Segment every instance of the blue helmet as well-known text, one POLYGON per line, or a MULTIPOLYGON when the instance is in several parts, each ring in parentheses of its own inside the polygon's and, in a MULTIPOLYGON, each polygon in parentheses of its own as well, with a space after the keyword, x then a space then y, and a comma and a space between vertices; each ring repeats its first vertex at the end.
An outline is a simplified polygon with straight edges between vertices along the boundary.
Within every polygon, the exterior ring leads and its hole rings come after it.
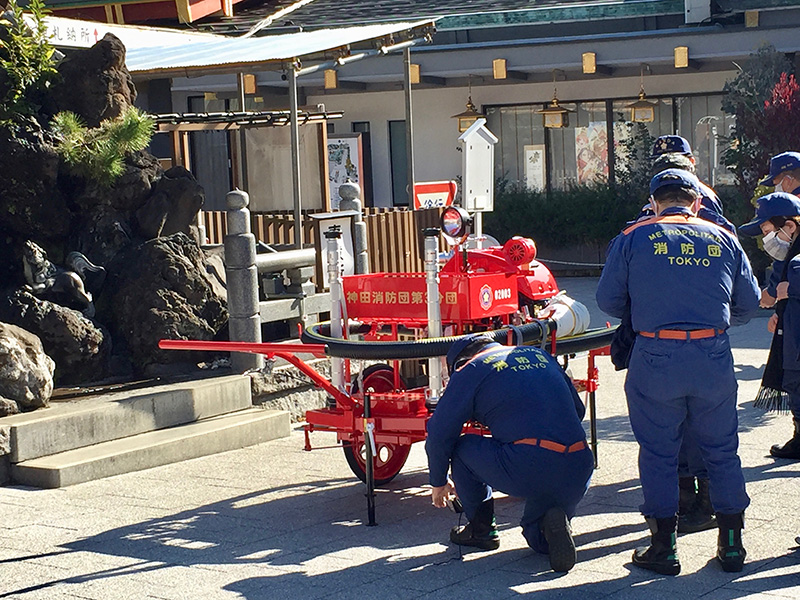
POLYGON ((650 159, 654 159, 664 154, 671 153, 675 153, 682 154, 686 156, 692 156, 692 149, 687 139, 677 135, 664 135, 656 139, 650 159))
POLYGON ((759 185, 770 186, 775 186, 774 179, 780 174, 784 172, 800 168, 800 153, 794 152, 784 152, 771 158, 770 163, 770 169, 768 177, 760 182, 759 185))
POLYGON ((448 373, 452 375, 459 365, 457 363, 471 358, 476 354, 485 346, 496 342, 489 333, 480 333, 464 336, 454 342, 447 354, 446 358, 448 373))
POLYGON ((800 216, 800 198, 792 194, 781 192, 774 192, 758 198, 757 203, 756 213, 753 219, 739 227, 739 232, 747 236, 757 236, 762 234, 760 226, 765 222, 774 217, 781 217, 800 216))
POLYGON ((685 170, 672 168, 664 170, 657 174, 651 179, 650 186, 650 194, 653 195, 659 190, 664 187, 671 186, 677 186, 691 189, 700 195, 700 183, 695 175, 685 170))

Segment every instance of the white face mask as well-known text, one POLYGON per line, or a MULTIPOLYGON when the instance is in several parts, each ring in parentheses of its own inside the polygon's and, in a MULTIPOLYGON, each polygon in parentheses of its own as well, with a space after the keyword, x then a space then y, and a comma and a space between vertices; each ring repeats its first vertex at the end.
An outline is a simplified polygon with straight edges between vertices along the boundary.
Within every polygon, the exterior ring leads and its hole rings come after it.
POLYGON ((780 261, 784 260, 788 254, 789 249, 791 244, 777 236, 778 230, 774 230, 763 236, 763 242, 764 250, 774 259, 780 261))
POLYGON ((777 192, 784 192, 787 191, 783 189, 783 186, 782 181, 774 186, 774 191, 777 192))

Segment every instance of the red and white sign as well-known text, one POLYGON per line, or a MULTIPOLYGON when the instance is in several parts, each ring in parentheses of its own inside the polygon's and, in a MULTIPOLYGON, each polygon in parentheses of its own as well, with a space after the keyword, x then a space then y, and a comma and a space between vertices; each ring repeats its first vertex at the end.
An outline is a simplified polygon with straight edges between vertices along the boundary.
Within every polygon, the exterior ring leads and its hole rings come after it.
POLYGON ((455 181, 439 181, 435 182, 419 182, 414 184, 414 210, 446 207, 452 205, 457 189, 457 185, 455 181))

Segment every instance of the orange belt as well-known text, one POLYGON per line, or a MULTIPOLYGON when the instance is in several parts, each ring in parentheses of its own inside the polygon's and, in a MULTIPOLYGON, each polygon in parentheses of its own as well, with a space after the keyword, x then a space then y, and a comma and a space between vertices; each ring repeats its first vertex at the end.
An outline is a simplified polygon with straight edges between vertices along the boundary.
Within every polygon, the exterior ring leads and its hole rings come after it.
POLYGON ((584 439, 569 446, 548 440, 533 438, 523 438, 512 443, 517 444, 523 444, 537 446, 552 451, 563 454, 576 452, 584 449, 588 447, 584 439))
POLYGON ((693 340, 709 338, 725 333, 725 329, 718 329, 708 328, 710 329, 686 330, 660 330, 656 332, 637 332, 641 335, 648 338, 652 338, 676 340, 693 340))

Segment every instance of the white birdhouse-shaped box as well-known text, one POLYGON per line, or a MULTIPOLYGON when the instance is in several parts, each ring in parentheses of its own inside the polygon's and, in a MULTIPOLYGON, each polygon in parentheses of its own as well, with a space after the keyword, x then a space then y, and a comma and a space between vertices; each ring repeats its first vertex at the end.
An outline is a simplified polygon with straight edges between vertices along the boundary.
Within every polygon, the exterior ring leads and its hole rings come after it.
POLYGON ((457 139, 463 145, 462 178, 462 205, 468 212, 487 212, 493 210, 494 183, 494 146, 499 140, 485 127, 486 119, 480 117, 457 139))

